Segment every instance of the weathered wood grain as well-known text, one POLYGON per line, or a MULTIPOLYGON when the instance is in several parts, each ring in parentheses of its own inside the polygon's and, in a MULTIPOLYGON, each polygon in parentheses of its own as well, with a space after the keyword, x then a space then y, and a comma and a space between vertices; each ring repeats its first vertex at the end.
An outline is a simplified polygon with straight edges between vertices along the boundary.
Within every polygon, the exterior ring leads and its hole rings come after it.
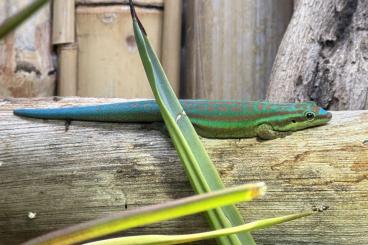
POLYGON ((314 100, 320 105, 331 110, 353 110, 368 109, 368 17, 368 1, 362 0, 329 0, 325 1, 311 0, 299 0, 289 26, 278 51, 271 75, 267 98, 268 100, 277 102, 314 100))
MULTIPOLYGON (((20 107, 31 107, 59 106, 122 101, 117 99, 70 99, 49 98, 29 100, 0 99, 0 244, 15 244, 48 231, 97 217, 115 211, 133 208, 191 195, 192 191, 170 140, 166 135, 141 124, 96 123, 92 122, 72 122, 67 132, 63 121, 32 120, 13 116, 12 109, 20 107), (27 216, 30 211, 36 213, 36 218, 31 219, 27 216)), ((349 112, 334 112, 332 122, 328 125, 298 132, 286 138, 260 142, 255 139, 229 140, 216 140, 202 139, 217 166, 226 185, 231 186, 247 182, 264 181, 268 184, 268 193, 265 198, 246 204, 239 204, 242 213, 249 221, 267 217, 272 217, 310 209, 314 206, 329 206, 327 211, 311 217, 254 233, 255 238, 259 244, 367 244, 368 234, 368 111, 353 111, 349 112)), ((166 222, 128 231, 122 234, 183 233, 207 230, 205 220, 198 215, 174 221, 166 222)))

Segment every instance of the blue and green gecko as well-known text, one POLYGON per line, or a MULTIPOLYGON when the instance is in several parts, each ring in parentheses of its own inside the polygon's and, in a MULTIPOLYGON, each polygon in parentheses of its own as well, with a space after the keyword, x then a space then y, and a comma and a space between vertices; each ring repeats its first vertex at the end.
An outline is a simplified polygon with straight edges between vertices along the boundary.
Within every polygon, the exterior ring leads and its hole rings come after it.
MULTIPOLYGON (((332 114, 312 102, 277 104, 266 102, 252 102, 209 100, 180 100, 185 111, 195 128, 198 134, 207 138, 241 138, 258 137, 261 139, 274 139, 278 137, 283 137, 294 131, 325 124, 331 119, 332 114)), ((74 120, 85 121, 114 122, 161 122, 162 120, 159 107, 154 100, 143 100, 127 102, 86 106, 58 108, 34 109, 15 109, 14 114, 20 116, 44 119, 74 120)))

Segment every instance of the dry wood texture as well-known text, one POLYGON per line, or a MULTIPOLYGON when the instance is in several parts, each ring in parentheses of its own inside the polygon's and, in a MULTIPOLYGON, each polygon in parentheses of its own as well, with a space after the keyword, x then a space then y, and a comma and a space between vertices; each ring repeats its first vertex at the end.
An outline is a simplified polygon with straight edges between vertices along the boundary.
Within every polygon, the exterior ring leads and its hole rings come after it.
POLYGON ((324 107, 333 110, 349 110, 368 109, 368 2, 364 0, 329 0, 325 1, 311 0, 299 0, 294 14, 279 50, 272 73, 267 98, 271 101, 305 101, 314 100, 324 107))
POLYGON ((264 99, 272 66, 278 47, 291 15, 293 7, 292 0, 281 0, 277 1, 263 0, 256 1, 250 0, 206 0, 200 1, 188 0, 186 10, 186 41, 185 96, 190 98, 230 99, 253 100, 264 99))
MULTIPOLYGON (((138 207, 190 195, 192 192, 176 153, 168 137, 159 131, 151 130, 148 125, 86 122, 72 122, 67 131, 63 121, 32 120, 13 116, 13 108, 75 105, 122 101, 117 99, 70 99, 51 98, 32 100, 8 99, 0 100, 0 244, 13 244, 51 230, 94 218, 110 212, 138 207), (29 219, 29 212, 35 213, 37 218, 29 219)), ((231 186, 247 182, 264 181, 268 184, 268 193, 265 198, 239 206, 247 221, 296 212, 322 206, 328 207, 327 211, 308 218, 254 233, 255 239, 262 244, 367 244, 368 233, 368 111, 352 111, 348 112, 334 112, 332 122, 328 125, 294 133, 286 138, 260 142, 255 139, 231 140, 202 139, 210 155, 216 164, 226 185, 231 186)), ((207 229, 204 219, 199 215, 128 231, 123 234, 172 233, 186 233, 207 229)))
MULTIPOLYGON (((46 96, 50 96, 54 95, 55 81, 55 68, 53 62, 53 55, 51 50, 50 29, 50 6, 47 5, 31 18, 20 26, 16 31, 8 35, 2 40, 0 40, 0 96, 25 97, 46 96)), ((33 1, 31 0, 2 0, 0 3, 0 23, 33 1)))

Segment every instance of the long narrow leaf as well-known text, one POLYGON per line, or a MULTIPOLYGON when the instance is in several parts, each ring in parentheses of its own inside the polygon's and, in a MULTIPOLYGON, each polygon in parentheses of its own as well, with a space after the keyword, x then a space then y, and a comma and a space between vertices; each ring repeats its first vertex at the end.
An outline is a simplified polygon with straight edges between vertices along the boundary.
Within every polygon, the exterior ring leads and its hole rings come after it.
POLYGON ((18 26, 22 23, 39 9, 45 4, 49 1, 47 0, 35 0, 35 1, 28 5, 28 6, 21 10, 13 16, 10 17, 3 22, 0 26, 0 39, 1 39, 16 28, 18 26))
MULTIPOLYGON (((203 193, 225 188, 216 169, 205 150, 205 149, 191 123, 175 95, 156 55, 150 44, 145 31, 136 14, 131 0, 130 0, 131 10, 133 21, 133 26, 136 40, 141 58, 154 95, 159 106, 163 118, 190 181, 196 193, 203 193)), ((216 229, 227 228, 244 224, 244 221, 235 206, 230 206, 214 210, 207 213, 209 221, 212 227, 216 229)), ((249 233, 240 233, 238 234, 220 238, 219 242, 224 245, 231 244, 254 244, 254 241, 249 233)))
POLYGON ((144 245, 166 245, 187 243, 192 242, 217 238, 221 236, 229 235, 241 232, 249 231, 248 232, 266 228, 272 226, 293 220, 308 216, 313 213, 309 212, 307 213, 295 214, 273 218, 265 219, 234 227, 207 232, 183 235, 154 235, 134 236, 118 238, 111 239, 94 242, 85 244, 86 245, 121 245, 125 244, 144 245))
POLYGON ((266 188, 264 183, 258 183, 256 184, 250 184, 210 193, 195 196, 173 201, 159 205, 155 205, 134 210, 120 213, 86 223, 77 225, 61 230, 49 233, 43 236, 31 240, 25 243, 25 245, 60 244, 74 244, 135 227, 184 216, 201 212, 221 206, 227 205, 242 201, 249 201, 264 194, 266 188))

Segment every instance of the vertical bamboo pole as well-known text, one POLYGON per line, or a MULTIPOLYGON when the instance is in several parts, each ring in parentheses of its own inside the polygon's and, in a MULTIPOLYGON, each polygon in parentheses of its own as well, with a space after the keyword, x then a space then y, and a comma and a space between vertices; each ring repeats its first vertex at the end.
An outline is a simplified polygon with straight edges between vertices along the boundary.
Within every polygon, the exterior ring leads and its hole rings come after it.
POLYGON ((60 45, 58 48, 59 67, 58 84, 57 94, 61 96, 77 96, 77 89, 78 59, 77 60, 78 55, 77 44, 73 43, 71 44, 60 45))
POLYGON ((165 0, 164 3, 163 31, 162 46, 162 64, 174 90, 177 94, 179 93, 180 73, 180 64, 181 42, 181 22, 182 0, 165 0))
MULTIPOLYGON (((78 96, 97 97, 148 98, 154 98, 145 74, 135 41, 134 36, 131 19, 130 10, 127 5, 112 5, 106 6, 102 4, 90 6, 81 4, 77 7, 76 14, 76 36, 78 44, 78 96)), ((163 12, 161 8, 150 8, 145 5, 137 8, 137 12, 145 26, 146 30, 156 52, 161 58, 162 26, 163 12)), ((144 4, 148 4, 147 0, 144 4)))
POLYGON ((53 30, 52 34, 53 44, 57 45, 58 55, 58 79, 57 94, 61 96, 77 96, 77 61, 78 57, 77 52, 77 45, 75 42, 75 0, 53 0, 53 30))
POLYGON ((71 43, 75 43, 75 0, 53 0, 53 25, 52 40, 54 45, 60 44, 71 43))
POLYGON ((264 99, 268 83, 268 79, 278 47, 291 15, 293 7, 293 0, 280 0, 276 1, 268 0, 234 0, 230 1, 222 0, 204 0, 200 1, 188 0, 186 24, 186 46, 185 95, 189 98, 230 99, 253 100, 264 99))

